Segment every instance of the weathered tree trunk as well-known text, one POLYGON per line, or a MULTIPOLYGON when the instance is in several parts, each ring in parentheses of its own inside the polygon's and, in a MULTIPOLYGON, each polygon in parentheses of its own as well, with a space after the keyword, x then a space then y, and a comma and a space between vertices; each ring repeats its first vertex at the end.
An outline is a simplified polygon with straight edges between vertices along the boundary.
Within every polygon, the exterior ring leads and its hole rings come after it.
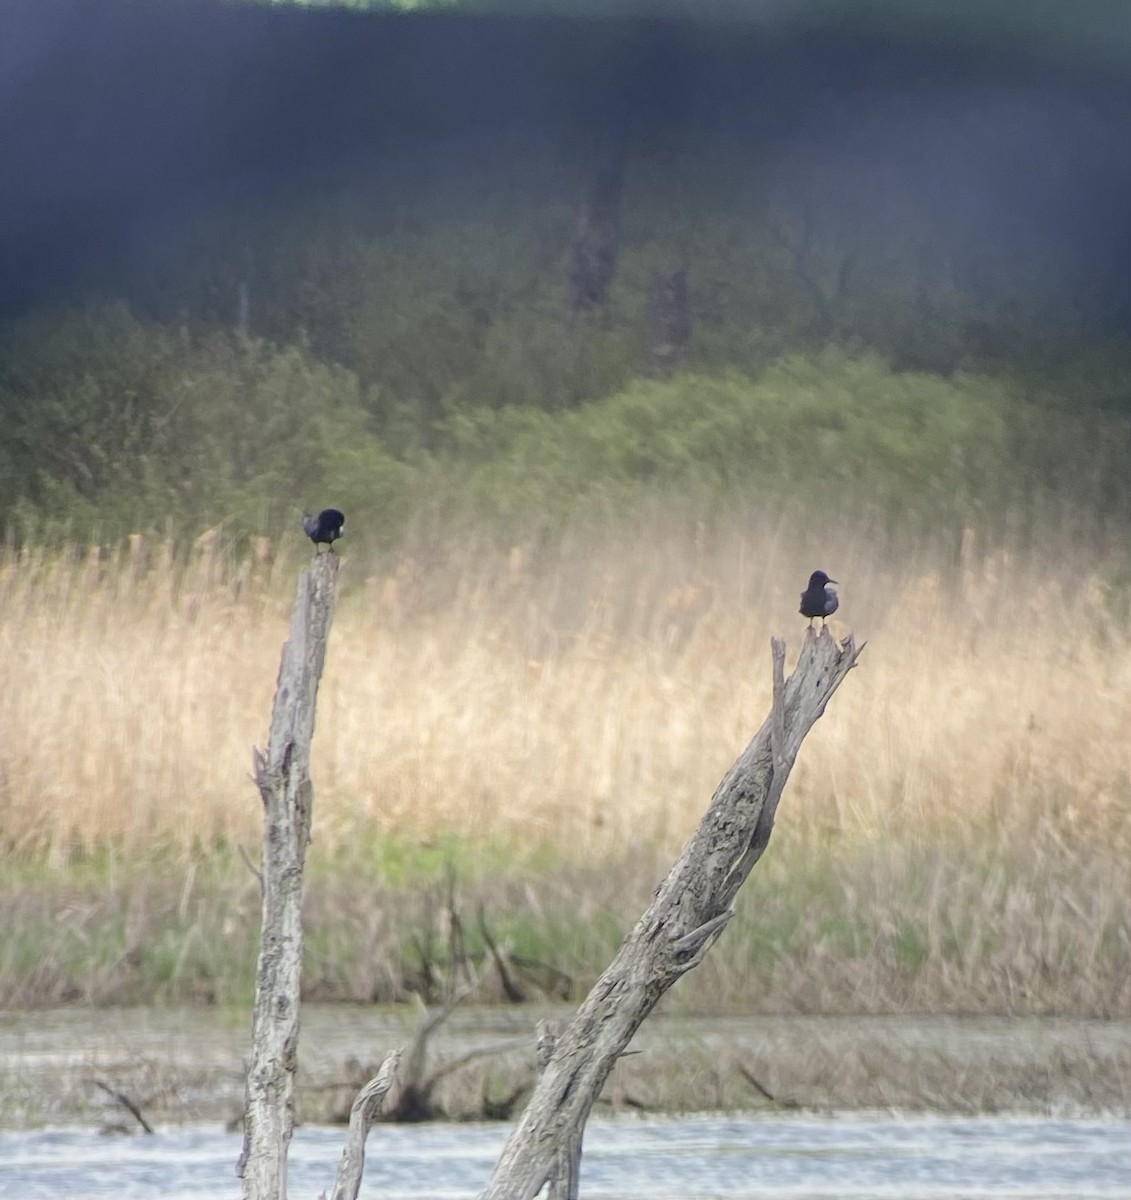
MULTIPOLYGON (((580 1165, 583 1129, 577 1128, 566 1141, 565 1145, 556 1155, 549 1172, 545 1200, 578 1200, 580 1181, 580 1165)), ((537 1063, 539 1075, 543 1074, 551 1061, 559 1035, 559 1022, 539 1021, 538 1026, 537 1063)))
POLYGON ((625 159, 625 147, 619 144, 603 150, 594 181, 586 198, 578 207, 571 242, 572 255, 569 296, 571 321, 583 311, 603 304, 616 269, 621 234, 620 209, 625 159))
POLYGON ((293 1129, 293 1090, 297 1056, 302 945, 301 905, 304 862, 310 835, 313 794, 309 766, 317 695, 334 608, 339 557, 328 553, 319 555, 299 579, 288 641, 283 648, 267 750, 254 752, 255 778, 265 809, 261 878, 262 892, 262 921, 253 1024, 253 1042, 246 1087, 244 1146, 237 1166, 244 1200, 286 1200, 286 1159, 293 1129))
POLYGON ((670 372, 686 360, 690 349, 691 329, 686 267, 675 270, 659 270, 654 273, 649 296, 648 313, 648 356, 651 369, 661 373, 670 372))
POLYGON ((768 844, 781 793, 804 738, 859 655, 851 637, 839 646, 825 630, 807 633, 797 667, 788 681, 784 680, 784 642, 773 639, 773 702, 770 716, 720 784, 706 814, 644 914, 557 1041, 522 1118, 507 1143, 481 1200, 531 1200, 556 1169, 569 1178, 589 1112, 617 1059, 662 995, 679 977, 699 963, 730 920, 737 892, 768 844))

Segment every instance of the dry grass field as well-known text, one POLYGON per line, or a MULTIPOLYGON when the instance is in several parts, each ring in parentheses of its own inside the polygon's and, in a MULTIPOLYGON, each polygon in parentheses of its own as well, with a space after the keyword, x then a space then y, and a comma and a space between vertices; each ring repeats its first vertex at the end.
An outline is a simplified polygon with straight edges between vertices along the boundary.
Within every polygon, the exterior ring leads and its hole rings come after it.
MULTIPOLYGON (((1093 544, 1062 529, 1013 547, 984 547, 972 531, 952 544, 912 545, 783 512, 738 514, 709 526, 658 506, 648 514, 585 524, 502 548, 490 540, 417 541, 389 560, 344 551, 344 590, 332 636, 315 738, 315 854, 347 856, 386 837, 428 842, 448 836, 552 853, 590 886, 614 865, 630 897, 623 920, 704 809, 715 785, 769 708, 769 636, 783 631, 794 656, 805 629, 796 596, 815 565, 841 580, 842 609, 832 625, 869 645, 805 746, 740 922, 791 927, 791 937, 704 969, 698 991, 776 987, 777 1007, 823 1009, 867 992, 866 1007, 1131 1012, 1131 638, 1115 568, 1093 544)), ((163 873, 183 874, 215 847, 257 843, 260 807, 249 777, 250 747, 264 738, 294 579, 304 560, 298 541, 235 561, 205 536, 186 559, 138 538, 117 554, 8 552, 0 566, 0 834, 9 863, 37 863, 49 877, 94 853, 161 856, 163 873)))

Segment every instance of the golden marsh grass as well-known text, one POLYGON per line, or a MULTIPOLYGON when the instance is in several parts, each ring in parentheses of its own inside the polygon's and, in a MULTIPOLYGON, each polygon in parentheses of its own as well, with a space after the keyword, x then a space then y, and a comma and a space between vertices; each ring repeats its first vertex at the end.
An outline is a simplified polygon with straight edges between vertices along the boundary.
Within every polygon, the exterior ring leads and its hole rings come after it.
MULTIPOLYGON (((971 532, 951 546, 907 546, 764 512, 704 525, 662 510, 500 548, 490 540, 417 541, 394 558, 347 552, 315 736, 315 855, 372 873, 366 850, 384 835, 425 845, 447 835, 513 848, 514 877, 483 876, 464 900, 541 937, 540 950, 581 982, 601 964, 769 706, 769 635, 784 631, 795 655, 806 624, 796 613, 797 593, 816 564, 843 582, 838 628, 869 646, 802 750, 770 849, 721 948, 679 993, 692 1008, 776 1011, 1058 1011, 1094 1015, 1131 1014, 1131 644, 1113 568, 1081 540, 1049 537, 1040 551, 981 547, 971 532), (548 846, 559 865, 543 877, 533 865, 548 846)), ((199 855, 220 843, 257 844, 262 813, 250 777, 250 747, 264 737, 295 578, 305 559, 297 543, 233 559, 207 536, 184 558, 139 538, 118 552, 9 553, 0 565, 0 829, 9 860, 60 867, 107 848, 135 863, 132 873, 68 886, 75 934, 96 946, 101 926, 121 930, 122 948, 87 964, 61 927, 50 963, 24 938, 9 943, 0 970, 13 999, 229 994, 253 957, 254 882, 231 856, 212 885, 199 882, 199 855), (234 940, 223 963, 205 955, 200 981, 189 967, 216 938, 234 940), (157 946, 168 947, 168 967, 136 965, 157 946)), ((397 997, 410 983, 388 975, 422 902, 373 877, 378 892, 357 893, 352 868, 312 880, 308 913, 321 958, 308 970, 309 986, 326 998, 397 997)), ((29 890, 8 889, 7 921, 50 930, 60 901, 40 873, 29 890)))
MULTIPOLYGON (((419 547, 392 560, 348 560, 321 697, 315 748, 316 838, 329 849, 367 829, 429 835, 442 831, 551 843, 575 853, 621 852, 637 843, 673 848, 699 816, 719 778, 766 713, 769 692, 768 637, 783 631, 795 653, 806 624, 796 613, 797 593, 815 562, 842 581, 842 609, 832 626, 869 642, 861 663, 807 743, 783 808, 780 832, 801 838, 945 839, 1018 845, 1043 836, 1077 847, 1126 848, 1131 788, 1131 634, 1116 614, 1101 562, 1083 567, 1069 542, 1055 556, 980 550, 972 533, 953 553, 889 555, 864 540, 735 521, 713 529, 655 516, 607 530, 588 528, 503 550, 483 544, 419 547)), ((8 852, 46 852, 55 862, 108 843, 131 849, 206 846, 218 839, 255 840, 260 812, 248 775, 250 747, 264 736, 300 551, 275 554, 265 542, 248 559, 230 560, 206 537, 185 561, 139 539, 119 553, 8 554, 0 566, 0 724, 0 814, 8 852)))

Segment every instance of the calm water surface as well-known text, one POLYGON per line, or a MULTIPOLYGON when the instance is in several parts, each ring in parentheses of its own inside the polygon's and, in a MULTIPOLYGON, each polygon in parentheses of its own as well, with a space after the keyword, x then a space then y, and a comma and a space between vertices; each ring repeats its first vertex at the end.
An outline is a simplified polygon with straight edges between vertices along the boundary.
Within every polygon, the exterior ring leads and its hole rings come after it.
MULTIPOLYGON (((594 1119, 587 1128, 581 1194, 588 1200, 747 1200, 751 1198, 917 1200, 952 1198, 996 1200, 1131 1200, 1131 1123, 1114 1119, 956 1118, 771 1116, 594 1119)), ((145 1137, 112 1138, 81 1130, 59 1129, 0 1134, 0 1197, 137 1200, 203 1200, 239 1196, 233 1169, 241 1139, 214 1126, 179 1126, 145 1137)), ((471 1200, 484 1185, 507 1133, 504 1125, 439 1125, 377 1128, 371 1135, 364 1198, 471 1200)), ((290 1195, 313 1198, 331 1185, 344 1131, 313 1127, 298 1130, 291 1152, 290 1195)))

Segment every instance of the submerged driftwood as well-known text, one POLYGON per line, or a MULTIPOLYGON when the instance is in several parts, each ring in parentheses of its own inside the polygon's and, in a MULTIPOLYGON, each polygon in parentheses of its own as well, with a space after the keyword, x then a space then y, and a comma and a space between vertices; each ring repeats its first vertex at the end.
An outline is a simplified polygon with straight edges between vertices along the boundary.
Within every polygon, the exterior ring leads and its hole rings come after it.
POLYGON ((592 1107, 616 1061, 663 994, 685 973, 698 964, 729 922, 738 891, 768 844, 781 794, 803 740, 860 654, 851 638, 839 645, 827 630, 808 631, 796 669, 787 681, 784 677, 785 643, 772 640, 773 700, 770 716, 721 782, 707 812, 641 918, 577 1012, 557 1037, 527 1108, 506 1145, 481 1200, 531 1200, 550 1179, 556 1196, 575 1196, 582 1132, 592 1107))
POLYGON ((335 603, 339 558, 334 554, 318 554, 299 580, 288 640, 284 646, 276 690, 267 750, 254 752, 255 779, 265 810, 261 876, 262 900, 261 944, 257 969, 251 1058, 247 1076, 243 1147, 237 1167, 244 1200, 286 1200, 286 1161, 294 1123, 294 1078, 297 1061, 302 935, 301 912, 303 871, 310 836, 313 795, 309 769, 317 695, 335 603))

